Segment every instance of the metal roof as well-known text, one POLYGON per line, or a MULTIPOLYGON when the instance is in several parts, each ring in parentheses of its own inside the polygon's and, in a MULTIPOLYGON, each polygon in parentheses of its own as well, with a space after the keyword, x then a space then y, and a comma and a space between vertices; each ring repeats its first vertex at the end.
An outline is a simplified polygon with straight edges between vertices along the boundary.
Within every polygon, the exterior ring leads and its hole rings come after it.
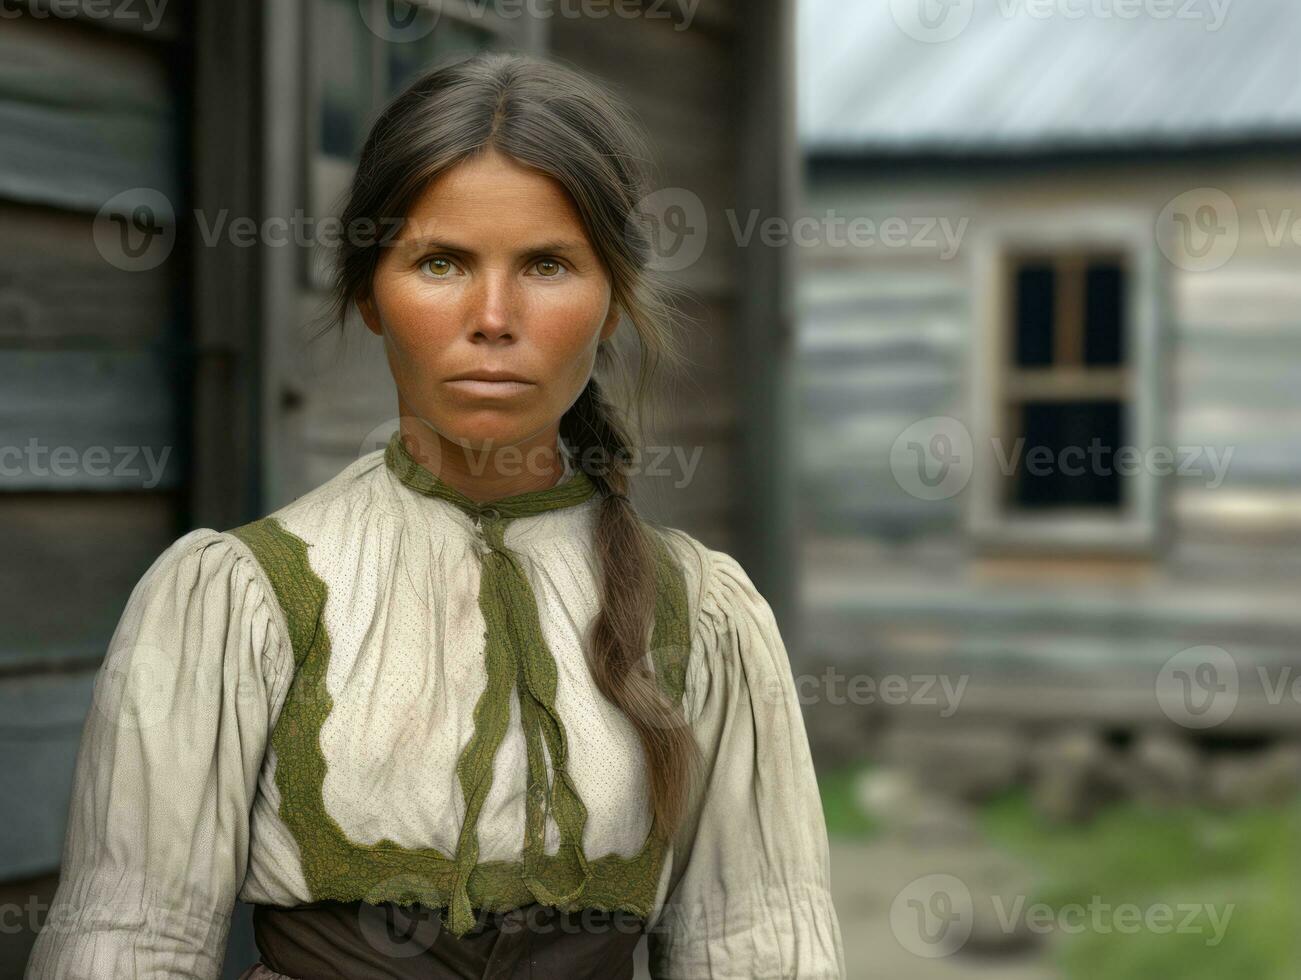
POLYGON ((806 152, 878 154, 992 152, 1001 153, 1194 146, 1301 137, 1301 3, 1296 0, 799 0, 799 135, 806 152))

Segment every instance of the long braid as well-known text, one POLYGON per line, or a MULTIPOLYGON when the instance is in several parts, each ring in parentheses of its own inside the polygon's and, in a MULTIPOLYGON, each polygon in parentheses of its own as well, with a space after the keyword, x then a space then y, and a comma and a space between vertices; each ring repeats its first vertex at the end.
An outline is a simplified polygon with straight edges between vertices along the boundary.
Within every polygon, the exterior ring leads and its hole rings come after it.
POLYGON ((592 676, 603 695, 623 711, 638 733, 647 761, 655 829, 666 838, 677 828, 684 812, 691 778, 699 763, 699 751, 678 707, 664 695, 647 666, 645 638, 649 635, 656 599, 651 532, 636 511, 628 495, 628 477, 619 464, 628 457, 632 447, 613 407, 604 399, 594 376, 561 421, 561 434, 579 458, 579 464, 592 478, 602 495, 595 537, 601 584, 601 609, 594 621, 587 657, 592 676))

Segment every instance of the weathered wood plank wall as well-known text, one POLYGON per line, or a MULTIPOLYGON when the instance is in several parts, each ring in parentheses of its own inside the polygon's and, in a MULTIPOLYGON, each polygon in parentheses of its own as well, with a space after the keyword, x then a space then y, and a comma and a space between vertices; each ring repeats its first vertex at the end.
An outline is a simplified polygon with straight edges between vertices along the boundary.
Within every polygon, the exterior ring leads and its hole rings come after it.
MULTIPOLYGON (((47 874, 59 864, 75 754, 97 669, 134 583, 180 532, 185 519, 187 483, 182 433, 187 416, 183 247, 152 269, 132 272, 96 245, 95 217, 115 197, 128 209, 137 198, 119 196, 142 188, 168 199, 174 215, 185 205, 185 92, 174 71, 181 3, 153 28, 70 14, 69 6, 32 3, 0 22, 0 445, 5 453, 0 481, 0 534, 6 553, 0 568, 0 615, 6 624, 0 646, 0 751, 5 757, 0 795, 0 880, 47 874)), ((3 970, 31 939, 22 932, 5 937, 3 970)), ((48 899, 46 877, 25 885, 48 899)))

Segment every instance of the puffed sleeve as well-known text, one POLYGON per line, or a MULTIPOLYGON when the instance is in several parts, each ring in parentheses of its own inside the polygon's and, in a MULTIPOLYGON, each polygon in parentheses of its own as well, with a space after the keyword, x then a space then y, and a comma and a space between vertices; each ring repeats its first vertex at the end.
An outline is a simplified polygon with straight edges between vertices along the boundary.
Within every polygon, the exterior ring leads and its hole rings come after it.
POLYGON ((58 888, 26 969, 27 980, 218 978, 236 897, 246 874, 249 846, 249 820, 275 698, 292 666, 279 608, 252 554, 232 535, 201 528, 178 539, 159 556, 133 589, 97 675, 78 750, 58 888))
POLYGON ((705 762, 691 818, 674 841, 672 874, 663 909, 649 932, 651 975, 658 980, 844 980, 841 929, 830 897, 828 840, 820 797, 788 655, 772 611, 735 558, 715 550, 702 588, 684 703, 705 762))

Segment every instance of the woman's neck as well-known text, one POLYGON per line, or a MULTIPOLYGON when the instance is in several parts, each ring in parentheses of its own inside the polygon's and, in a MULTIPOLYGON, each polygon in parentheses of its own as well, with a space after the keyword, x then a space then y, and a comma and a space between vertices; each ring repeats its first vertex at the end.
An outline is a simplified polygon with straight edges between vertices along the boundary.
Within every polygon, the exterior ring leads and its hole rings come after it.
POLYGON ((480 504, 526 492, 548 489, 560 483, 565 473, 565 464, 560 454, 558 424, 521 443, 484 448, 468 448, 448 439, 420 420, 403 416, 400 426, 403 444, 415 461, 442 481, 480 504))

